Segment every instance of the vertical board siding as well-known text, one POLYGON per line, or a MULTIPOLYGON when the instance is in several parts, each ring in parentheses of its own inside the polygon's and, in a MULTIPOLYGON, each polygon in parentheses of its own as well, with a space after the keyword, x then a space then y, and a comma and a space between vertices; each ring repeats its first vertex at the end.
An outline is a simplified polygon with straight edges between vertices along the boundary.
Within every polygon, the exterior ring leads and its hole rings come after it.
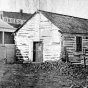
POLYGON ((13 63, 15 58, 15 45, 13 44, 5 44, 5 47, 6 51, 5 49, 6 53, 5 51, 6 55, 7 63, 13 63))

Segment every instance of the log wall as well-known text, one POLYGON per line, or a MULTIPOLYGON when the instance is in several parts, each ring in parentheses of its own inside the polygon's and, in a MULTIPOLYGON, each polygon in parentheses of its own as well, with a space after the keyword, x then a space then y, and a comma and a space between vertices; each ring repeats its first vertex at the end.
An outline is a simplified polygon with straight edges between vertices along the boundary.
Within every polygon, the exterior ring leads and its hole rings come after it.
POLYGON ((79 59, 83 59, 83 55, 85 52, 86 56, 87 59, 88 55, 87 57, 88 53, 87 50, 88 52, 88 35, 86 34, 63 34, 63 47, 66 47, 67 48, 68 56, 69 54, 70 61, 78 61, 79 59), (76 36, 78 36, 82 37, 82 51, 81 52, 77 52, 76 49, 76 36), (86 49, 86 53, 85 51, 86 49), (84 51, 84 49, 85 49, 85 50, 84 51))

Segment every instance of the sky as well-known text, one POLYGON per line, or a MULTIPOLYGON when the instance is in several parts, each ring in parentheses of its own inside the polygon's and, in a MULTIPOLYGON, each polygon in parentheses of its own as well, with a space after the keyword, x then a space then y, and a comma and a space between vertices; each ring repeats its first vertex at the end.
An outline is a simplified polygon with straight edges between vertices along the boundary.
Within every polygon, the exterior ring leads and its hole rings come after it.
POLYGON ((0 11, 6 11, 19 12, 21 8, 22 10, 23 8, 23 12, 28 13, 33 13, 39 9, 42 10, 56 13, 68 15, 77 17, 86 18, 88 19, 88 0, 0 0, 0 11))

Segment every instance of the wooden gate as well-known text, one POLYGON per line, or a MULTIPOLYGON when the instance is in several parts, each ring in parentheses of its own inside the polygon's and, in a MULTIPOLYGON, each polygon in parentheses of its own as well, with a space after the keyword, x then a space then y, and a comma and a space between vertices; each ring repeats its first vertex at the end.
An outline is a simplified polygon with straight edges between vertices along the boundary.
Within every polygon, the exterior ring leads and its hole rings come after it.
POLYGON ((7 44, 5 45, 6 49, 5 47, 6 51, 5 49, 6 52, 6 55, 7 63, 13 63, 15 59, 15 45, 13 44, 7 44))
POLYGON ((42 62, 43 60, 43 44, 40 40, 39 42, 34 42, 33 45, 33 62, 42 62))
POLYGON ((13 44, 0 44, 0 61, 5 60, 8 62, 6 63, 10 63, 14 62, 15 56, 15 45, 13 44))
POLYGON ((0 61, 6 60, 8 64, 9 63, 10 63, 14 62, 15 54, 15 50, 14 37, 12 34, 12 32, 10 32, 0 31, 0 61))

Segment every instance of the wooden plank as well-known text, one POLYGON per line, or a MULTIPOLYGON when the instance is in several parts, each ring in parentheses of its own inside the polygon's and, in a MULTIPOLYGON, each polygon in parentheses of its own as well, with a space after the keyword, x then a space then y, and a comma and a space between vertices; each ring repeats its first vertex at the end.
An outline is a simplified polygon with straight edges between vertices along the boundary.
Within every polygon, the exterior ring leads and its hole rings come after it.
POLYGON ((15 45, 13 44, 5 44, 6 50, 6 55, 7 63, 13 63, 15 58, 15 45))

